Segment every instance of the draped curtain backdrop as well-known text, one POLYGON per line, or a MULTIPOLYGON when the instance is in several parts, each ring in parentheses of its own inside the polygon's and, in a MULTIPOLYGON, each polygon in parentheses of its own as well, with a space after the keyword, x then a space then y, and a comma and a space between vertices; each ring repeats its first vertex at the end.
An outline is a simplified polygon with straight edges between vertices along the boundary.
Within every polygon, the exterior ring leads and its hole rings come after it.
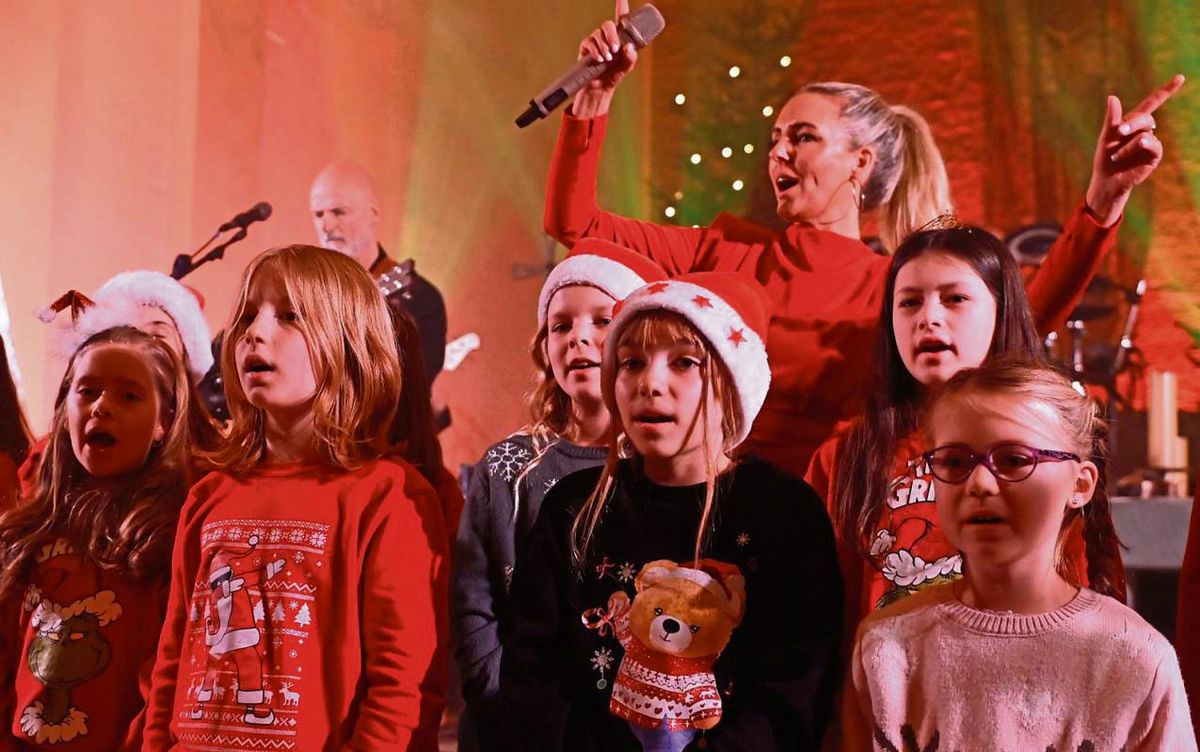
MULTIPOLYGON (((435 391, 452 409, 454 425, 443 435, 450 465, 468 461, 525 419, 521 399, 531 382, 528 348, 547 245, 541 230, 543 180, 557 125, 553 120, 519 132, 511 122, 531 95, 573 58, 578 39, 612 11, 608 2, 547 0, 499 4, 482 0, 202 1, 102 0, 11 4, 0 27, 0 218, 6 230, 0 240, 1 327, 20 368, 22 390, 35 425, 44 430, 63 363, 54 353, 53 331, 31 314, 70 287, 90 292, 115 272, 136 267, 169 270, 174 254, 193 251, 223 221, 260 200, 271 201, 275 213, 225 256, 185 280, 203 296, 214 331, 225 323, 245 261, 269 246, 315 240, 306 207, 310 180, 325 162, 342 157, 366 164, 380 184, 383 244, 437 283, 446 295, 452 337, 477 332, 482 348, 440 379, 435 391)), ((769 222, 773 211, 763 163, 771 118, 761 113, 805 80, 845 80, 863 83, 926 114, 947 159, 959 215, 1002 233, 1021 224, 1065 218, 1082 195, 1106 93, 1117 93, 1129 106, 1176 70, 1193 79, 1158 118, 1169 158, 1131 208, 1110 275, 1129 285, 1143 274, 1152 282, 1137 340, 1152 365, 1181 372, 1181 406, 1195 410, 1200 397, 1195 361, 1200 327, 1200 251, 1196 247, 1200 157, 1200 65, 1195 48, 1200 10, 1191 2, 907 2, 783 0, 736 3, 657 0, 668 24, 616 100, 599 193, 608 209, 658 221, 705 223, 721 208, 769 222)))

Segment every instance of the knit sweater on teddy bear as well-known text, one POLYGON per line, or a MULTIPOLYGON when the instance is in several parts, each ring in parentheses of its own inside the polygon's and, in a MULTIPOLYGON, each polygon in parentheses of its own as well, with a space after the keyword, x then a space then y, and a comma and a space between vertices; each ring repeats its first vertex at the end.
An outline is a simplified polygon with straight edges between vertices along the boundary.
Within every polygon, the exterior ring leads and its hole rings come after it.
MULTIPOLYGON (((600 468, 581 471, 561 480, 547 496, 525 551, 520 552, 511 594, 512 623, 505 637, 500 681, 502 721, 494 749, 640 752, 641 748, 627 721, 609 710, 624 650, 611 623, 584 616, 606 611, 611 595, 620 590, 633 599, 635 578, 645 563, 661 558, 683 563, 691 561, 705 486, 667 487, 649 482, 631 459, 620 461, 614 488, 581 569, 571 559, 571 528, 576 514, 597 484, 600 468)), ((747 458, 719 479, 712 532, 701 556, 736 566, 745 577, 745 615, 712 670, 724 706, 720 722, 695 742, 710 750, 808 750, 818 748, 837 682, 842 588, 830 522, 819 498, 806 483, 763 462, 747 458)))

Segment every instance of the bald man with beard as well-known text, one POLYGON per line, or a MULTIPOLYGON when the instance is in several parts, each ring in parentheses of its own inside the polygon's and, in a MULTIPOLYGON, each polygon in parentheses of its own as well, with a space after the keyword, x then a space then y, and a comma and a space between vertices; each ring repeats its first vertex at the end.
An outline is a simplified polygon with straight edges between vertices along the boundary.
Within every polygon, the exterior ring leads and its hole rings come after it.
MULTIPOLYGON (((378 239, 378 227, 380 219, 379 203, 374 183, 369 173, 362 166, 349 162, 335 162, 326 166, 314 180, 310 193, 310 207, 319 245, 352 257, 377 278, 398 267, 398 263, 388 255, 378 239)), ((443 297, 436 287, 413 270, 410 283, 400 292, 387 296, 388 305, 404 309, 416 321, 427 376, 430 385, 443 368, 447 318, 443 297)))

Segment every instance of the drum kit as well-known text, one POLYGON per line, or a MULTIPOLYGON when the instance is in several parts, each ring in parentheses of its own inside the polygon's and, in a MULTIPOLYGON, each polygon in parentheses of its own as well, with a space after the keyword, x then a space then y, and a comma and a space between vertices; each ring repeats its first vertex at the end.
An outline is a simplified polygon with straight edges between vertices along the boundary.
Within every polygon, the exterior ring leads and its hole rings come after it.
MULTIPOLYGON (((1131 368, 1137 350, 1133 338, 1141 303, 1147 288, 1146 280, 1142 279, 1131 287, 1127 287, 1105 275, 1098 275, 1090 283, 1079 305, 1072 311, 1064 328, 1047 334, 1044 341, 1045 356, 1073 376, 1078 388, 1083 389, 1090 385, 1103 388, 1106 392, 1111 406, 1128 407, 1129 399, 1118 390, 1118 376, 1131 368)), ((1061 227, 1054 224, 1040 224, 1021 228, 1005 237, 1005 244, 1026 272, 1039 267, 1050 247, 1061 231, 1061 227)))

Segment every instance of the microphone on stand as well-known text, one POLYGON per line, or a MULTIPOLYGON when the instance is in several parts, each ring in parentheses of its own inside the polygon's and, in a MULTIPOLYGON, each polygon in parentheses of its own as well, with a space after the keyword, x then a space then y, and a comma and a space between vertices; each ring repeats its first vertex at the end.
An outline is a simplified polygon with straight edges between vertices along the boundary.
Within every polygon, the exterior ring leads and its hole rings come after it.
POLYGON ((264 220, 270 217, 273 211, 271 204, 264 202, 259 202, 250 209, 237 215, 229 221, 221 225, 218 229, 218 233, 227 231, 236 228, 245 228, 251 223, 264 220))
MULTIPOLYGON (((524 128, 537 120, 543 118, 586 85, 606 71, 615 61, 597 62, 588 57, 579 60, 572 68, 550 84, 531 100, 529 108, 516 119, 517 127, 524 128)), ((659 11, 652 4, 646 4, 623 17, 617 23, 619 40, 622 47, 631 43, 640 49, 649 44, 665 28, 665 21, 659 11)))
POLYGON ((215 234, 192 254, 180 254, 175 258, 170 276, 179 281, 200 266, 207 262, 223 258, 225 250, 232 244, 247 237, 247 228, 250 224, 270 218, 273 206, 266 202, 259 202, 248 210, 241 213, 219 227, 215 234), (196 257, 224 232, 237 228, 239 230, 230 239, 219 245, 197 260, 196 257))

